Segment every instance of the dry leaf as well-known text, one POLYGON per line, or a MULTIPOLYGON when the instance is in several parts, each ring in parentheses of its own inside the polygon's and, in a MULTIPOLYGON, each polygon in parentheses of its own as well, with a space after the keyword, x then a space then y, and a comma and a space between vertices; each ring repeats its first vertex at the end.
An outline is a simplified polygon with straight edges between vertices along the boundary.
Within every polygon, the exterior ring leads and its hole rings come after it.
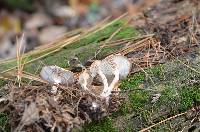
POLYGON ((22 124, 27 125, 28 125, 37 121, 38 119, 39 121, 39 112, 37 107, 35 103, 36 102, 31 102, 31 104, 26 108, 25 108, 21 121, 22 124))

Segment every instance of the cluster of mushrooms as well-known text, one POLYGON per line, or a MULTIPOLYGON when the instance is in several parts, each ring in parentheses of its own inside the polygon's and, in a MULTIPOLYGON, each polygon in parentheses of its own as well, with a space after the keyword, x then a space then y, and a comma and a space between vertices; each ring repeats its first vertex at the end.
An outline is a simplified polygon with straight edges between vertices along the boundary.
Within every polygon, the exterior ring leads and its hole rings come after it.
MULTIPOLYGON (((9 94, 3 97, 3 101, 0 100, 0 105, 9 102, 8 107, 5 108, 5 111, 9 113, 10 119, 12 119, 10 123, 11 127, 11 131, 53 131, 72 131, 72 129, 81 129, 82 125, 86 122, 94 121, 98 121, 102 119, 106 116, 117 110, 121 104, 124 98, 119 95, 115 95, 119 92, 115 92, 114 96, 112 91, 119 87, 118 86, 119 80, 126 78, 130 72, 131 68, 131 62, 124 56, 117 54, 115 55, 110 55, 102 60, 96 60, 88 67, 83 66, 80 68, 82 64, 80 63, 79 69, 73 67, 68 70, 61 68, 57 66, 44 66, 41 71, 40 75, 43 80, 49 84, 47 85, 33 86, 27 85, 20 87, 10 84, 5 87, 9 94)), ((78 60, 71 60, 70 64, 74 63, 78 63, 78 60)))
POLYGON ((112 54, 101 60, 95 60, 91 65, 89 68, 87 68, 83 66, 83 69, 81 73, 77 76, 75 76, 75 75, 72 71, 61 68, 57 66, 47 66, 43 67, 40 73, 40 76, 46 81, 52 84, 56 84, 52 87, 52 93, 56 93, 58 88, 57 85, 65 85, 70 86, 76 83, 82 88, 80 89, 87 91, 92 94, 101 98, 108 100, 111 94, 114 89, 119 91, 118 86, 119 80, 126 78, 129 73, 130 73, 132 64, 131 63, 128 59, 128 58, 122 55, 118 54, 112 55, 114 54, 112 54), (99 81, 101 83, 100 87, 100 91, 102 92, 94 92, 99 90, 99 87, 94 85, 93 83, 95 79, 99 81))

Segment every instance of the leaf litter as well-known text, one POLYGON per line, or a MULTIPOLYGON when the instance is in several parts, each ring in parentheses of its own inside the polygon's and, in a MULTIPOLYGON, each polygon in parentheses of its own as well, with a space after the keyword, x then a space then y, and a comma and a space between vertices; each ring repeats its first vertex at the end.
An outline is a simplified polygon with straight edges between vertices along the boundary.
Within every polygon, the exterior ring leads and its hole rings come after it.
MULTIPOLYGON (((13 84, 9 84, 9 94, 7 98, 8 100, 5 111, 9 113, 11 121, 11 129, 15 131, 15 128, 22 130, 39 131, 70 131, 73 129, 81 129, 81 127, 84 123, 96 120, 100 120, 118 109, 125 98, 125 96, 121 94, 116 96, 112 96, 108 106, 105 101, 91 94, 86 91, 80 90, 79 86, 76 84, 70 87, 57 85, 59 91, 55 94, 51 93, 52 84, 44 84, 37 86, 23 85, 19 88, 13 84), (32 115, 28 116, 32 110, 33 111, 32 115)), ((198 26, 200 22, 199 12, 198 14, 197 10, 194 14, 187 14, 180 16, 176 16, 173 21, 164 19, 160 22, 158 17, 152 21, 147 21, 147 26, 140 28, 145 31, 152 33, 152 35, 148 35, 137 38, 122 40, 113 44, 113 45, 122 44, 127 45, 122 50, 118 51, 130 59, 134 66, 132 73, 139 71, 142 68, 146 68, 150 66, 162 63, 171 58, 187 55, 193 52, 194 47, 198 47, 199 41, 199 31, 198 26)), ((154 96, 152 101, 158 101, 160 94, 154 96)), ((149 11, 149 13, 153 13, 155 11, 149 11)), ((158 6, 158 8, 162 8, 158 6)))

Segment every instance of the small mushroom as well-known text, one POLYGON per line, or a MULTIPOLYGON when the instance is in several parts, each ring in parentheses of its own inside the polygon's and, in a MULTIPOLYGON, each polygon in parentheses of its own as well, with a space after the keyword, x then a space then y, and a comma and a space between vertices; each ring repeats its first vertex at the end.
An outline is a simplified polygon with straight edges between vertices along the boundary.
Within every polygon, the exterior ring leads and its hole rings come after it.
POLYGON ((61 84, 69 86, 73 84, 74 82, 75 84, 75 80, 74 73, 68 70, 66 70, 57 66, 46 66, 44 67, 43 67, 40 73, 40 75, 42 78, 50 83, 55 84, 61 84))

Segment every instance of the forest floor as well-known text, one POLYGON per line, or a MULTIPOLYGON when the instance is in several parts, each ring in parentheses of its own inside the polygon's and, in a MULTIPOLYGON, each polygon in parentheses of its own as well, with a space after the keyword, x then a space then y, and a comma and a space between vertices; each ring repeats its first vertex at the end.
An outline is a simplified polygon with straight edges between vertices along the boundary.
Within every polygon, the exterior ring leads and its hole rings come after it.
MULTIPOLYGON (((21 59, 21 63, 24 63, 23 68, 22 75, 25 79, 22 80, 21 85, 38 87, 42 84, 38 82, 38 74, 43 65, 57 65, 61 67, 68 67, 67 60, 76 55, 84 65, 87 65, 88 60, 101 59, 112 53, 121 53, 129 58, 133 64, 132 73, 124 80, 120 82, 120 87, 122 91, 119 96, 124 98, 117 110, 104 117, 99 121, 93 121, 84 125, 82 131, 93 132, 138 131, 200 131, 200 71, 199 67, 200 61, 200 49, 199 45, 200 37, 200 31, 199 27, 200 21, 200 5, 198 1, 176 0, 165 1, 163 0, 146 11, 142 14, 130 20, 130 17, 117 19, 109 23, 100 24, 91 30, 83 30, 74 32, 55 42, 55 46, 50 46, 47 48, 41 47, 37 50, 27 54, 21 59)), ((19 120, 14 119, 24 114, 17 115, 12 112, 23 108, 22 113, 24 112, 25 106, 22 107, 18 105, 31 100, 29 97, 35 95, 30 90, 29 95, 22 94, 21 100, 16 98, 15 104, 8 104, 17 109, 10 112, 2 112, 0 115, 0 130, 7 131, 10 127, 11 122, 12 128, 18 126, 19 120)), ((0 85, 2 89, 12 82, 16 80, 16 74, 20 69, 18 64, 19 60, 14 59, 0 63, 0 70, 1 76, 0 85)), ((0 94, 3 98, 5 96, 4 89, 0 94)))

